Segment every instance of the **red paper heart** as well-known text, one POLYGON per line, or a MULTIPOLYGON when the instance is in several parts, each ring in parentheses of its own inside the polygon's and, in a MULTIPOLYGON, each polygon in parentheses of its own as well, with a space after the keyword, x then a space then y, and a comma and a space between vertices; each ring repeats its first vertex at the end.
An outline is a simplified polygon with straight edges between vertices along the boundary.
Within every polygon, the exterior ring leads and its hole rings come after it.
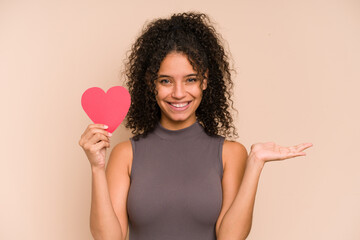
POLYGON ((124 119, 130 107, 131 99, 129 92, 123 87, 119 86, 116 86, 111 88, 105 93, 101 88, 95 87, 90 88, 85 91, 82 96, 81 100, 81 104, 84 110, 91 120, 96 124, 104 124, 110 127, 106 130, 111 133, 119 126, 124 119))

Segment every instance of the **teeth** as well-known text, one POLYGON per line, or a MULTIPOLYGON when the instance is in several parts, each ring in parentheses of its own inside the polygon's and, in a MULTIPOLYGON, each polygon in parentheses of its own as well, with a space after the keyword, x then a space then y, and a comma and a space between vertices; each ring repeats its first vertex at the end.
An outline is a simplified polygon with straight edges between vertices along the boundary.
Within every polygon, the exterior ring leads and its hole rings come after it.
POLYGON ((170 103, 172 106, 180 108, 181 107, 183 107, 189 104, 189 103, 176 104, 170 103))

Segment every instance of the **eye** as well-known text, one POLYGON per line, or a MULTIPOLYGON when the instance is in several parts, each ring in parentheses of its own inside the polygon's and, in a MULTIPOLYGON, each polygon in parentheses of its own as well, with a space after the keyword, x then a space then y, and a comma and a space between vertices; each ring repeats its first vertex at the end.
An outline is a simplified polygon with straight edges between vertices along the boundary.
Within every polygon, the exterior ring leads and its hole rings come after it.
POLYGON ((167 79, 160 79, 159 81, 160 83, 165 85, 170 83, 171 82, 167 79))
POLYGON ((186 80, 191 83, 192 82, 196 82, 198 80, 195 78, 190 78, 186 80))

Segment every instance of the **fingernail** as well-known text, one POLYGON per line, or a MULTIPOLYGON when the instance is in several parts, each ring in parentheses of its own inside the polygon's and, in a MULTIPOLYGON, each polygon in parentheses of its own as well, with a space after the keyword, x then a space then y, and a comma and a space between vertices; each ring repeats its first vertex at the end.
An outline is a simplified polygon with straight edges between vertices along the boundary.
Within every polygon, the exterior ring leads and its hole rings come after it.
POLYGON ((104 129, 107 129, 109 127, 106 125, 104 125, 104 129))
POLYGON ((112 133, 108 132, 108 136, 112 136, 112 133))

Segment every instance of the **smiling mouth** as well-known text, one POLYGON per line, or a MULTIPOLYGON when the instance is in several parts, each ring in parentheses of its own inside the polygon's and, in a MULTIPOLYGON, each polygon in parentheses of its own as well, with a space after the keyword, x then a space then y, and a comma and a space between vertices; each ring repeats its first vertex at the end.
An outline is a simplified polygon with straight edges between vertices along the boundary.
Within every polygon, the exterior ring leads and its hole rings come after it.
POLYGON ((183 110, 187 109, 189 105, 191 102, 192 101, 188 101, 189 102, 175 103, 167 102, 172 109, 179 111, 179 110, 183 110))

